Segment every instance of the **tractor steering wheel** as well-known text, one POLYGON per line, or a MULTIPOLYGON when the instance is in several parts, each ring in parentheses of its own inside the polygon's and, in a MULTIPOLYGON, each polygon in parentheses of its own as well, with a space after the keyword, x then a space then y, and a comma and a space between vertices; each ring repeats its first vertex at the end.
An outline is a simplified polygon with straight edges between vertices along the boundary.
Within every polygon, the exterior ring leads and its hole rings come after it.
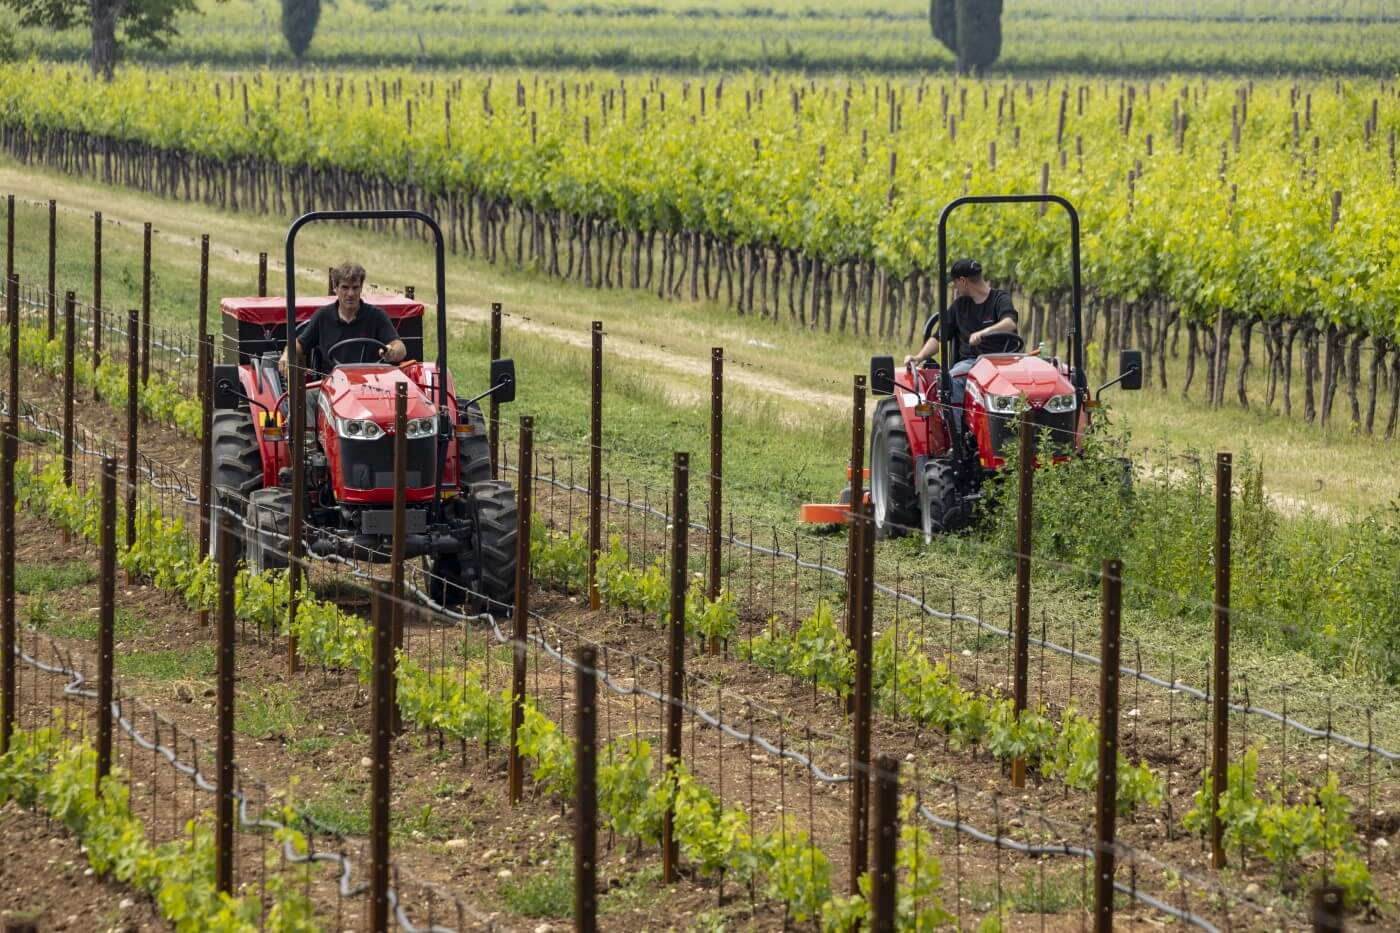
MULTIPOLYGON (((337 350, 350 344, 371 344, 379 348, 381 352, 388 349, 388 345, 374 338, 362 337, 353 337, 339 341, 326 350, 324 354, 328 361, 334 365, 348 365, 338 360, 335 355, 337 350)), ((365 363, 362 352, 359 363, 365 363)))
POLYGON ((1025 344, 1024 339, 1017 333, 996 333, 983 336, 974 350, 978 354, 1001 353, 1018 353, 1023 351, 1025 344))

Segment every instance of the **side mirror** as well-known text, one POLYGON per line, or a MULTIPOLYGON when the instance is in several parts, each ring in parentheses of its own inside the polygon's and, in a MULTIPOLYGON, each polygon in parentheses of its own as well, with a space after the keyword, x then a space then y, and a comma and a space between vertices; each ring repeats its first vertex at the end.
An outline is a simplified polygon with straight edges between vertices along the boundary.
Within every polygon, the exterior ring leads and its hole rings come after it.
POLYGON ((1140 390, 1142 386, 1143 361, 1142 356, 1142 351, 1134 349, 1120 350, 1119 383, 1123 390, 1140 390))
POLYGON ((871 358, 869 381, 869 389, 873 394, 882 396, 894 394, 895 389, 894 379, 895 373, 895 365, 893 356, 877 356, 871 358))
POLYGON ((516 397, 515 371, 513 359, 499 359, 491 362, 490 373, 491 396, 499 403, 508 403, 514 401, 516 397))

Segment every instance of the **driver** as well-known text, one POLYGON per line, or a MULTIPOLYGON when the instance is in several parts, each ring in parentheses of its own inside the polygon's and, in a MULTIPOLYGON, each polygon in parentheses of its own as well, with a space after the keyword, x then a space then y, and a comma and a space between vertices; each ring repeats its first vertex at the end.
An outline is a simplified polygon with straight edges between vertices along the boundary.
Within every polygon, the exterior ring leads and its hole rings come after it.
MULTIPOLYGON (((375 353, 386 363, 399 363, 406 357, 406 348, 383 309, 363 302, 361 296, 365 274, 364 268, 357 263, 347 262, 334 268, 331 275, 337 300, 320 308, 297 329, 296 343, 310 366, 313 350, 320 350, 319 354, 328 368, 338 362, 367 362, 370 354, 375 353), (337 360, 326 360, 327 352, 339 342, 356 338, 369 338, 386 345, 382 350, 367 344, 355 344, 337 352, 337 360)), ((288 355, 285 347, 279 361, 279 367, 284 377, 287 373, 288 355)), ((324 375, 312 369, 316 375, 324 375)))
POLYGON ((986 338, 999 334, 1016 335, 1018 316, 1009 293, 992 287, 983 276, 981 263, 964 257, 953 262, 950 273, 955 298, 943 323, 942 335, 933 333, 933 318, 925 329, 926 341, 916 354, 906 357, 904 365, 920 365, 936 353, 941 340, 956 341, 956 357, 950 369, 954 415, 960 430, 967 375, 983 351, 980 347, 986 338))

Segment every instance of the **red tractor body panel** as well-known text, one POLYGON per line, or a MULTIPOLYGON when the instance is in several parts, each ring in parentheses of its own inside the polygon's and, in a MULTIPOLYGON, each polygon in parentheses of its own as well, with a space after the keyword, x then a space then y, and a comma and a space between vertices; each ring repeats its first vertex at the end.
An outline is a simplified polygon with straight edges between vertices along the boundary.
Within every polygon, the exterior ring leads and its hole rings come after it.
MULTIPOLYGON (((396 386, 401 383, 409 385, 406 420, 435 418, 437 408, 429 395, 436 396, 436 364, 414 362, 403 367, 387 364, 338 367, 320 383, 320 413, 317 428, 336 502, 391 507, 393 502, 392 477, 396 386), (368 421, 382 429, 383 435, 366 441, 339 436, 333 419, 368 421), (354 464, 364 460, 373 465, 357 473, 354 464)), ((424 461, 431 467, 434 454, 435 434, 411 440, 406 498, 409 503, 430 501, 434 495, 433 470, 420 468, 424 461), (414 452, 414 444, 424 448, 414 452)), ((443 479, 444 489, 451 490, 457 486, 457 446, 448 444, 443 479)), ((447 374, 449 424, 457 423, 456 401, 450 373, 447 374)))
MULTIPOLYGON (((966 376, 965 421, 977 444, 977 459, 982 469, 999 470, 1005 463, 1002 453, 1006 439, 1002 427, 1008 419, 991 411, 989 396, 1019 397, 1047 421, 1063 421, 1068 430, 1047 423, 1060 446, 1082 449, 1083 433, 1087 426, 1087 414, 1076 398, 1072 416, 1052 417, 1042 409, 1052 397, 1076 395, 1066 364, 1021 354, 999 354, 980 357, 966 376)), ((949 455, 951 447, 948 427, 938 401, 939 367, 916 369, 913 382, 908 369, 896 372, 894 397, 903 416, 912 458, 933 459, 949 455)), ((1054 459, 1065 459, 1058 453, 1054 459)))

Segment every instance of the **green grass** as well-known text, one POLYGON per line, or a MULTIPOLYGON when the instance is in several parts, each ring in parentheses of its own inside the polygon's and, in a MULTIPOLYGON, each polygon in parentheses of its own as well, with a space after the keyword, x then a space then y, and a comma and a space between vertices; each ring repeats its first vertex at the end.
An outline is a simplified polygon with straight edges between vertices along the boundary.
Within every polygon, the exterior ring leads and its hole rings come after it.
MULTIPOLYGON (((57 638, 69 638, 96 642, 99 634, 99 623, 96 611, 76 613, 64 613, 40 592, 26 600, 22 612, 23 623, 31 630, 41 632, 57 638)), ((123 607, 117 607, 114 614, 114 637, 118 640, 146 634, 152 627, 148 620, 138 617, 123 607)))
POLYGON ((571 850, 562 844, 549 858, 540 870, 521 878, 511 878, 504 881, 498 887, 499 894, 512 911, 533 918, 561 918, 573 916, 574 875, 571 850))
POLYGON ((368 835, 370 828, 370 818, 368 806, 369 790, 366 782, 343 779, 330 785, 314 796, 299 803, 299 812, 304 818, 304 828, 316 828, 321 831, 343 836, 357 836, 368 835))
MULTIPOLYGON (((1081 878, 1079 871, 1047 869, 1042 873, 1032 870, 1025 871, 1018 878, 1004 877, 1001 889, 1002 909, 1025 914, 1059 914, 1085 907, 1084 886, 1092 882, 1092 877, 1081 878)), ((997 905, 997 890, 996 885, 973 881, 964 881, 961 896, 971 904, 973 910, 983 911, 994 910, 997 905)))
POLYGON ((97 568, 89 561, 55 561, 38 563, 17 563, 15 570, 15 585, 17 593, 25 595, 51 593, 91 583, 97 579, 97 568))
POLYGON ((118 653, 115 659, 115 670, 117 675, 138 680, 163 681, 187 680, 211 676, 215 669, 215 656, 213 647, 208 645, 199 645, 187 648, 124 653, 118 653))
POLYGON ((241 697, 236 713, 235 728, 242 734, 259 739, 276 738, 285 739, 307 724, 307 716, 290 689, 285 686, 274 684, 241 697))
POLYGON ((314 756, 329 750, 346 740, 341 737, 317 735, 305 737, 288 741, 285 747, 289 753, 296 755, 314 756))

